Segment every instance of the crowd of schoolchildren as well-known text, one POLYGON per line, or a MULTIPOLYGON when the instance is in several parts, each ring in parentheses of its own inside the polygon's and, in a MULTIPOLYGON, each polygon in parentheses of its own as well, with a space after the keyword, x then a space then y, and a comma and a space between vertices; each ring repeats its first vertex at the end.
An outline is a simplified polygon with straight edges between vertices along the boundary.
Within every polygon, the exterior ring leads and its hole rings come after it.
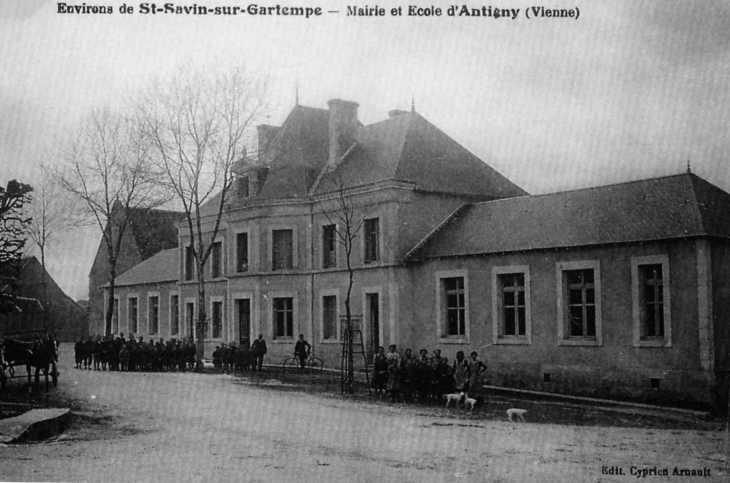
POLYGON ((446 357, 441 356, 441 350, 436 349, 431 356, 426 349, 421 349, 418 356, 414 355, 411 349, 406 349, 402 357, 397 351, 396 345, 390 345, 388 354, 382 346, 373 359, 373 388, 377 395, 407 402, 418 402, 441 401, 444 395, 452 393, 466 393, 471 399, 484 400, 484 375, 488 367, 480 360, 476 351, 471 352, 468 361, 463 351, 458 351, 452 365, 446 357))

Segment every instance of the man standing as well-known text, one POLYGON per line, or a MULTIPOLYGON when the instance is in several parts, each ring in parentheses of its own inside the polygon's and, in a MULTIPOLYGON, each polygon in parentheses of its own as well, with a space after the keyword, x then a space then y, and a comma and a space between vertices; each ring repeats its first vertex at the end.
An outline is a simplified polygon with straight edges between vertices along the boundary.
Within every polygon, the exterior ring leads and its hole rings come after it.
POLYGON ((298 340, 295 345, 294 355, 299 359, 300 366, 300 370, 303 371, 305 367, 306 360, 311 350, 311 345, 304 339, 304 335, 300 333, 298 340))
POLYGON ((255 360, 254 367, 261 371, 263 363, 264 356, 267 352, 266 342, 263 338, 263 334, 259 334, 257 339, 253 342, 252 346, 252 350, 255 360))

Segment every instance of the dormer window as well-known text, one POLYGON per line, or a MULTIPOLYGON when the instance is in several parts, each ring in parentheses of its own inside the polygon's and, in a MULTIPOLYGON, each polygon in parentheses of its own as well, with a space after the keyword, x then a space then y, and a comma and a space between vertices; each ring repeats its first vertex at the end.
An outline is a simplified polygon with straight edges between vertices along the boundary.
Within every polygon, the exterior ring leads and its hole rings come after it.
POLYGON ((244 198, 250 197, 250 180, 249 176, 242 176, 237 179, 237 190, 239 197, 244 198))

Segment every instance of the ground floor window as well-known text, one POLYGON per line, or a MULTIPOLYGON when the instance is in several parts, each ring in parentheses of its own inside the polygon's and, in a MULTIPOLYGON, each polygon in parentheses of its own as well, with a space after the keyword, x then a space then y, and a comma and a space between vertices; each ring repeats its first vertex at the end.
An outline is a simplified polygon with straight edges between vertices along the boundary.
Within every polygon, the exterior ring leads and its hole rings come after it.
POLYGON ((137 333, 138 329, 138 297, 130 297, 128 303, 128 330, 130 335, 137 333))
POLYGON ((171 295, 170 300, 170 332, 171 336, 179 335, 180 325, 179 300, 179 295, 171 295))
POLYGON ((530 288, 529 266, 502 266, 492 268, 492 282, 493 286, 492 299, 494 331, 494 342, 500 344, 531 344, 530 288))
POLYGON ((155 295, 151 295, 149 298, 148 331, 149 335, 154 335, 158 334, 159 328, 159 296, 155 295))
POLYGON ((325 340, 337 340, 337 297, 333 295, 322 296, 322 338, 325 340))
POLYGON ((671 345, 671 327, 669 271, 668 257, 663 255, 632 257, 632 283, 634 342, 634 346, 663 347, 671 345))
POLYGON ((600 286, 600 273, 598 261, 587 261, 583 262, 566 262, 558 264, 558 276, 561 296, 559 300, 559 321, 560 339, 563 344, 572 345, 601 345, 600 286))
POLYGON ((463 270, 436 272, 437 291, 436 308, 437 328, 439 338, 445 342, 458 343, 468 343, 469 331, 468 288, 467 272, 463 270))
POLYGON ((293 298, 289 297, 278 297, 273 299, 274 338, 293 338, 294 328, 293 298))

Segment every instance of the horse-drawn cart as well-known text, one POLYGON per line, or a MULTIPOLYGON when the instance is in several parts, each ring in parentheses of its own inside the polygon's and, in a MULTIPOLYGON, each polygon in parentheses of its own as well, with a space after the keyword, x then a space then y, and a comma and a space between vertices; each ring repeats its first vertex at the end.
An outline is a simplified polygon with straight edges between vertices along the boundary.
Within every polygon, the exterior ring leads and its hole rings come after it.
POLYGON ((28 378, 29 391, 32 390, 31 381, 33 369, 35 367, 35 388, 40 385, 40 372, 44 372, 46 392, 49 388, 49 378, 56 387, 59 373, 57 368, 58 352, 58 342, 48 334, 44 323, 41 328, 37 328, 39 319, 38 314, 44 311, 37 300, 17 297, 18 317, 6 317, 0 332, 0 389, 4 390, 8 379, 28 378), (16 374, 16 368, 25 366, 25 374, 16 374))

